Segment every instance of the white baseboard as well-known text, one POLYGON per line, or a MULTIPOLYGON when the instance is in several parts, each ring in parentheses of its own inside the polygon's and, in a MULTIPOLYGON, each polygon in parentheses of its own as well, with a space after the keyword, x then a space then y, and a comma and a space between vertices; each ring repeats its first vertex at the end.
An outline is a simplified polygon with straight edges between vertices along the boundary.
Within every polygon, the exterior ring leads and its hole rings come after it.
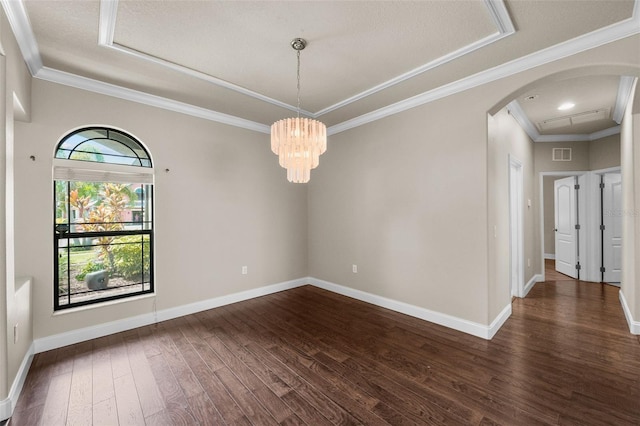
POLYGON ((32 343, 26 353, 15 377, 7 398, 0 401, 0 421, 6 420, 11 416, 16 405, 27 376, 34 354, 34 344, 32 343))
POLYGON ((635 335, 640 335, 640 322, 634 320, 622 290, 619 290, 619 298, 631 333, 635 335))
POLYGON ((310 277, 294 280, 262 287, 159 311, 83 328, 42 338, 36 339, 33 344, 31 353, 38 353, 128 330, 234 303, 309 284, 340 294, 344 295, 438 324, 479 337, 490 340, 511 314, 511 304, 507 306, 489 326, 408 304, 310 277))
POLYGON ((456 330, 489 340, 491 339, 508 318, 511 314, 511 306, 510 302, 489 326, 453 316, 380 296, 340 285, 312 277, 309 277, 309 283, 317 287, 375 305, 434 323, 456 330))
POLYGON ((524 290, 523 293, 522 298, 526 297, 529 292, 537 282, 542 282, 543 278, 541 274, 536 274, 528 281, 523 290, 524 290))
POLYGON ((484 339, 491 340, 506 321, 510 317, 512 313, 512 306, 510 302, 498 315, 491 323, 488 328, 488 335, 484 339))
POLYGON ((555 254, 551 254, 545 253, 544 255, 544 259, 556 260, 554 259, 556 258, 555 254))
POLYGON ((34 353, 38 353, 77 343, 136 328, 218 307, 282 291, 308 284, 307 277, 293 280, 214 298, 185 305, 114 321, 41 338, 34 340, 34 353))

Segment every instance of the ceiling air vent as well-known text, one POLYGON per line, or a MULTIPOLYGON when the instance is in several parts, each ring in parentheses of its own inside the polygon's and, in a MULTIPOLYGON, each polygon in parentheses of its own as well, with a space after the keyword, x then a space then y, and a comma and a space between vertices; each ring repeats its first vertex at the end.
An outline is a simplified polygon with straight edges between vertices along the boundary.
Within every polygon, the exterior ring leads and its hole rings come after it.
POLYGON ((574 115, 575 116, 571 116, 571 121, 573 125, 577 124, 607 119, 609 118, 609 109, 600 109, 596 110, 574 115))
POLYGON ((570 148, 553 148, 552 153, 552 161, 571 161, 571 153, 572 149, 570 148))
POLYGON ((550 130, 565 127, 569 127, 574 125, 608 119, 610 114, 610 108, 604 108, 602 109, 594 110, 568 116, 553 118, 536 123, 540 131, 550 130))
POLYGON ((560 117, 562 118, 557 118, 546 120, 542 122, 538 123, 538 126, 541 131, 554 129, 563 127, 567 127, 571 125, 571 119, 568 117, 560 117))

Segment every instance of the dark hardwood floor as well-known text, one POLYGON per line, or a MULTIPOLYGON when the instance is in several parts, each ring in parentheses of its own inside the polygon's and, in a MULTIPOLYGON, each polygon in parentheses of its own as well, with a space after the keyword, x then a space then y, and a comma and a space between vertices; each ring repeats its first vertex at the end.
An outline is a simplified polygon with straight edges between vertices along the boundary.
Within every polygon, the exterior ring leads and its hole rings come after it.
POLYGON ((640 338, 630 334, 618 300, 618 287, 569 280, 536 284, 527 298, 513 301, 513 315, 490 342, 309 286, 302 287, 36 355, 10 425, 182 425, 361 424, 558 425, 640 425, 640 338))
POLYGON ((549 259, 545 259, 545 277, 546 281, 575 281, 575 279, 569 276, 556 271, 555 268, 555 260, 549 259))

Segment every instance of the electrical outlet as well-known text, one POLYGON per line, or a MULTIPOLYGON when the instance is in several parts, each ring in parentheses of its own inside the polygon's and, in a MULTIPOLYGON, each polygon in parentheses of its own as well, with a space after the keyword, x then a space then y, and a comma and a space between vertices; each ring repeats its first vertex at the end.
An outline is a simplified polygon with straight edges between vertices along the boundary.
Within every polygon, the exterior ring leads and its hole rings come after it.
POLYGON ((531 267, 531 260, 529 257, 527 260, 527 266, 530 267, 531 267))
POLYGON ((240 272, 244 275, 248 274, 248 266, 242 266, 242 271, 240 272))
POLYGON ((14 326, 14 344, 17 344, 18 342, 18 324, 17 322, 14 326))
POLYGON ((353 273, 357 273, 358 272, 358 268, 356 264, 353 264, 352 267, 352 271, 353 273))

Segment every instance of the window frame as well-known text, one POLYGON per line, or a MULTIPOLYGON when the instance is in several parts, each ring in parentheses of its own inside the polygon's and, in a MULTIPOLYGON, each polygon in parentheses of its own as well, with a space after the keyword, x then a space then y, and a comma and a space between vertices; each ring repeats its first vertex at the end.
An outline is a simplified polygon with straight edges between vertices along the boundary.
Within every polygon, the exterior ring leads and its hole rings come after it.
MULTIPOLYGON (((91 305, 98 305, 108 302, 127 299, 155 293, 155 204, 154 200, 155 192, 153 163, 148 151, 138 139, 129 134, 118 129, 101 126, 89 126, 67 133, 58 143, 54 152, 53 195, 53 253, 54 259, 53 270, 53 304, 54 312, 62 312, 69 309, 91 305), (125 293, 117 293, 91 299, 72 302, 71 283, 71 241, 75 238, 92 239, 104 237, 140 236, 141 254, 141 282, 132 285, 141 285, 141 290, 125 293), (134 202, 143 201, 143 210, 148 209, 149 219, 140 221, 140 229, 128 229, 100 231, 78 231, 70 232, 78 222, 71 218, 71 181, 105 183, 140 184, 144 195, 141 200, 139 192, 133 190, 136 196, 134 202), (139 161, 139 165, 125 165, 118 163, 91 161, 84 159, 66 159, 57 157, 60 148, 65 141, 81 132, 94 129, 113 131, 123 135, 137 144, 139 149, 146 154, 148 166, 139 161), (59 204, 57 193, 57 184, 61 181, 65 182, 66 221, 67 229, 61 232, 57 220, 57 211, 59 204), (66 247, 68 303, 60 303, 65 296, 60 296, 60 249, 66 247), (145 254, 148 246, 149 263, 148 272, 145 266, 145 254), (67 240, 66 246, 60 247, 60 240, 67 240), (145 281, 148 273, 148 282, 145 281)), ((131 147, 116 139, 111 139, 130 149, 131 147)), ((133 223, 133 219, 126 221, 120 218, 122 224, 133 223)), ((87 294, 102 290, 88 289, 87 294)))

